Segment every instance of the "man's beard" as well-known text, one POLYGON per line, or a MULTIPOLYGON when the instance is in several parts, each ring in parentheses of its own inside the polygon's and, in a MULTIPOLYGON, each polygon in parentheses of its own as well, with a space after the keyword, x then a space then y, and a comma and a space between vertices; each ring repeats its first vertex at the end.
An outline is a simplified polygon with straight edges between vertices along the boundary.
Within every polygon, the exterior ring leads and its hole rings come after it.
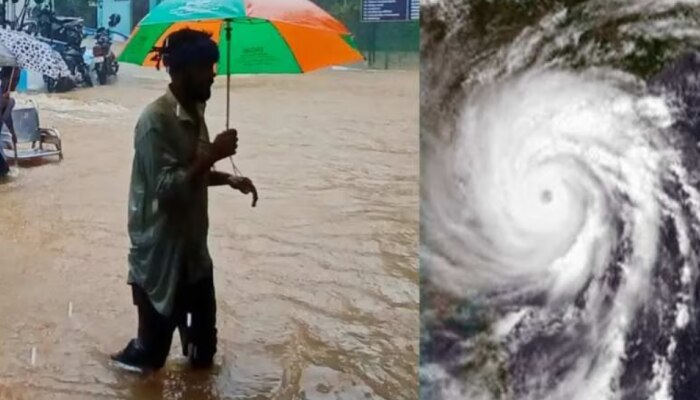
POLYGON ((197 101, 201 103, 206 103, 211 97, 212 93, 210 88, 206 88, 208 89, 199 89, 194 93, 197 93, 196 98, 197 101))

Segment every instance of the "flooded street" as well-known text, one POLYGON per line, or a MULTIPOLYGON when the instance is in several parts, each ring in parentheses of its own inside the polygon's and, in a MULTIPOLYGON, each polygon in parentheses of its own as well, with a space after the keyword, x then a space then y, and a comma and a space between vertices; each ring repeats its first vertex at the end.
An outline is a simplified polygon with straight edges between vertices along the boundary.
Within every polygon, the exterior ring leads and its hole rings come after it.
MULTIPOLYGON (((327 71, 303 76, 237 77, 232 80, 232 125, 239 130, 238 168, 256 182, 261 198, 257 208, 250 208, 250 198, 226 188, 210 189, 210 247, 214 261, 218 305, 219 351, 215 370, 198 374, 183 369, 177 335, 166 370, 144 380, 109 368, 108 353, 121 349, 136 331, 136 313, 126 281, 128 242, 126 227, 128 188, 133 149, 133 128, 142 108, 163 93, 167 84, 166 73, 123 64, 118 83, 59 95, 18 95, 19 101, 30 97, 38 102, 43 126, 59 128, 64 138, 65 160, 22 165, 17 176, 0 187, 0 399, 344 399, 412 400, 417 398, 418 284, 418 72, 327 71)), ((225 78, 219 77, 206 114, 212 138, 225 127, 225 78)), ((231 173, 228 159, 216 167, 231 173)))

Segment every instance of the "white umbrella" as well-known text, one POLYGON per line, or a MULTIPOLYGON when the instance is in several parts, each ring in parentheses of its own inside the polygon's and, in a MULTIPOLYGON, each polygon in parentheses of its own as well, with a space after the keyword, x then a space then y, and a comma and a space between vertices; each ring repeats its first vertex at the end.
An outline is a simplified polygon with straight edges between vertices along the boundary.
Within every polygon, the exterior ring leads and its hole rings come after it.
POLYGON ((15 67, 17 67, 17 61, 13 54, 1 43, 0 44, 0 66, 15 67))
POLYGON ((4 29, 0 29, 0 60, 0 66, 12 66, 33 71, 50 77, 54 79, 58 79, 62 77, 71 77, 72 75, 67 65, 59 53, 54 50, 49 44, 42 42, 27 34, 22 32, 4 29))

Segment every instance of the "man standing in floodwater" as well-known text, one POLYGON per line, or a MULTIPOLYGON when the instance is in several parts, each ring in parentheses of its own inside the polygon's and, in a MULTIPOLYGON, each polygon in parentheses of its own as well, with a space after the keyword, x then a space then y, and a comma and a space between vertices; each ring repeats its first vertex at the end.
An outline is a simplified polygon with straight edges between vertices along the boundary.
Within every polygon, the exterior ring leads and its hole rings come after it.
POLYGON ((139 372, 161 369, 167 358, 175 328, 179 329, 184 354, 194 368, 206 368, 212 365, 217 346, 216 309, 212 262, 207 245, 208 221, 208 186, 228 185, 244 194, 253 193, 253 207, 257 201, 256 189, 250 179, 213 171, 214 162, 236 154, 237 147, 237 132, 233 130, 223 132, 210 142, 204 115, 205 104, 210 98, 215 75, 214 68, 219 59, 218 47, 207 33, 186 29, 170 34, 162 48, 157 49, 157 57, 167 68, 172 81, 166 94, 148 106, 140 117, 135 130, 135 151, 130 190, 128 226, 131 242, 128 283, 132 286, 133 299, 138 311, 138 334, 122 351, 112 356, 118 366, 139 372))

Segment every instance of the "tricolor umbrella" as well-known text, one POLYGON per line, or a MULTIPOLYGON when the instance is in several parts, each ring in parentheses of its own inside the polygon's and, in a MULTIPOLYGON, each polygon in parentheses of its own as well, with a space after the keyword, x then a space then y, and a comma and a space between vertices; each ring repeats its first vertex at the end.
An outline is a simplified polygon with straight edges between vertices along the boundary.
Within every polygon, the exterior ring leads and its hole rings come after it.
POLYGON ((151 54, 154 47, 160 47, 171 33, 186 28, 195 29, 208 32, 219 45, 222 58, 217 66, 218 75, 227 75, 227 128, 229 127, 230 111, 230 74, 257 74, 304 73, 331 66, 358 62, 365 59, 354 44, 352 35, 344 25, 309 0, 164 0, 149 13, 135 28, 120 57, 123 62, 155 67, 156 63, 151 54))

